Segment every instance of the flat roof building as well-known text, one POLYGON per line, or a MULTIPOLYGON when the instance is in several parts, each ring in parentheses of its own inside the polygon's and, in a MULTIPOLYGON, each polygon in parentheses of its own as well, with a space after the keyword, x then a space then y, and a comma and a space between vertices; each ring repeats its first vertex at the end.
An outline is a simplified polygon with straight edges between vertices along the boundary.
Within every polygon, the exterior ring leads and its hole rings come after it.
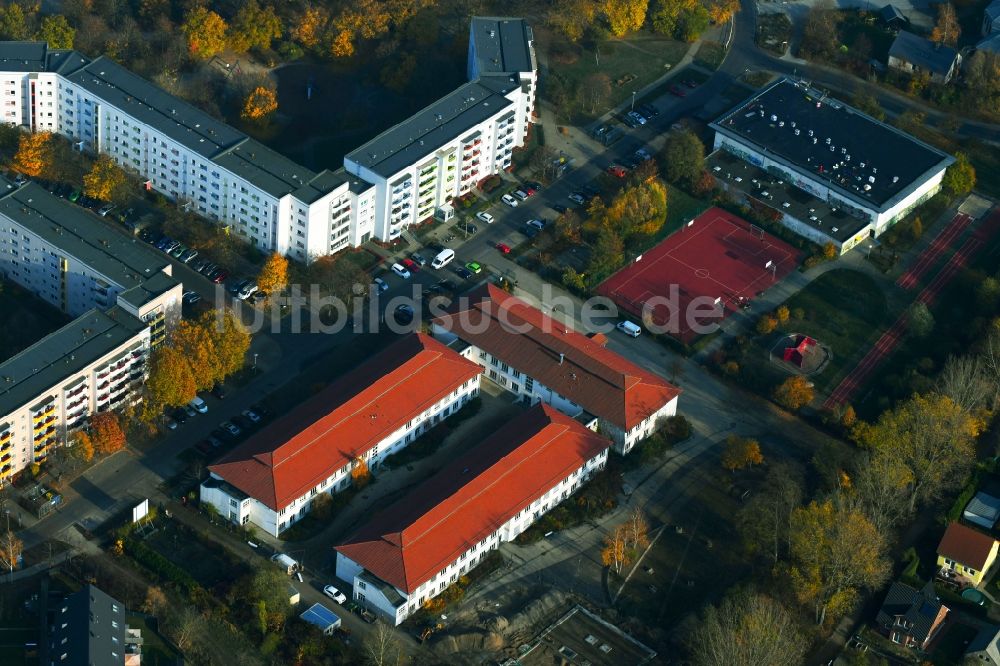
POLYGON ((384 509, 336 550, 338 578, 353 582, 353 599, 375 611, 396 625, 481 562, 488 552, 515 538, 545 513, 584 484, 591 475, 604 467, 610 442, 573 419, 546 405, 538 405, 508 422, 468 452, 457 458, 396 503, 384 509))
POLYGON ((305 515, 318 492, 332 493, 345 489, 351 483, 351 471, 362 461, 374 471, 386 456, 399 451, 478 394, 481 368, 428 336, 416 333, 403 337, 332 383, 329 387, 264 428, 210 467, 211 478, 201 485, 201 500, 214 503, 223 517, 241 525, 251 521, 275 536, 305 515))
MULTIPOLYGON (((42 664, 65 664, 69 666, 126 666, 126 658, 136 654, 135 642, 141 641, 137 630, 130 630, 127 624, 125 605, 90 584, 69 596, 52 611, 52 621, 48 623, 48 632, 42 643, 42 664)), ((134 657, 130 663, 139 663, 134 657)))
MULTIPOLYGON (((878 236, 912 209, 938 191, 945 169, 954 162, 954 158, 811 87, 783 77, 710 124, 715 133, 714 148, 728 152, 770 174, 783 184, 788 184, 863 222, 864 226, 853 237, 842 240, 788 214, 782 222, 797 232, 817 242, 831 241, 844 251, 870 236, 878 236)), ((727 189, 758 199, 752 182, 737 182, 735 173, 724 179, 717 170, 714 174, 727 189)), ((762 201, 782 213, 781 208, 771 199, 762 201)))

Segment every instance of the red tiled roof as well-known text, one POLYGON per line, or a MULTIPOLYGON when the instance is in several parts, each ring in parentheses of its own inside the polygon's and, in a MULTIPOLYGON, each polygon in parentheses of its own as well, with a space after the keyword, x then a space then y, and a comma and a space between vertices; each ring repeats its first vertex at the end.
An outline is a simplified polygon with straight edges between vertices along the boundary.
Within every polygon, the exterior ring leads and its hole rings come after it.
POLYGON ((452 462, 398 502, 386 508, 337 550, 381 579, 410 594, 431 578, 589 460, 610 446, 610 442, 569 417, 546 405, 540 404, 506 424, 476 447, 452 462))
POLYGON ((939 544, 937 551, 938 555, 946 557, 959 563, 981 571, 985 568, 986 563, 994 543, 994 538, 953 521, 947 528, 939 544))
POLYGON ((587 411, 628 431, 680 394, 680 390, 659 376, 643 369, 604 347, 600 338, 591 338, 576 332, 533 307, 493 285, 488 285, 483 289, 468 295, 468 307, 437 318, 434 322, 466 341, 488 352, 581 406, 587 411))
POLYGON ((279 510, 365 452, 481 372, 480 367, 426 335, 414 333, 396 341, 278 420, 263 429, 208 469, 226 481, 274 510, 279 510))

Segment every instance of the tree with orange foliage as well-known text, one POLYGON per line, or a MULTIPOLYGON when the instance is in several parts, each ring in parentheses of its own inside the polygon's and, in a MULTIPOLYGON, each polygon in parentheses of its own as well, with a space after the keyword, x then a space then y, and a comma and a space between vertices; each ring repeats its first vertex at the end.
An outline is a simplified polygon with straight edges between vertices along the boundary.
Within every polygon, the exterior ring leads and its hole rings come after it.
POLYGON ((25 133, 20 136, 18 149, 10 165, 12 169, 28 177, 40 177, 51 168, 53 157, 52 132, 37 132, 35 133, 25 133))
POLYGON ((950 46, 955 46, 961 34, 961 28, 957 18, 954 6, 949 2, 943 2, 937 5, 937 19, 930 37, 931 41, 950 46))
POLYGON ((713 24, 720 24, 728 22, 740 8, 739 0, 716 0, 708 5, 708 15, 713 24))
POLYGON ((276 93, 272 90, 263 86, 258 86, 249 93, 246 99, 241 113, 241 117, 246 120, 259 121, 263 120, 275 112, 278 108, 278 103, 276 93))
POLYGON ((371 474, 367 463, 362 458, 358 457, 354 459, 354 464, 351 473, 352 482, 355 487, 360 489, 366 486, 371 481, 371 474))
POLYGON ((344 58, 352 56, 355 50, 354 43, 354 33, 350 30, 342 29, 336 31, 332 36, 328 49, 331 56, 339 58, 344 58))
POLYGON ((722 466, 732 472, 751 466, 763 464, 764 460, 759 443, 756 439, 739 437, 731 434, 726 440, 721 459, 722 466))
POLYGON ((227 35, 228 27, 226 21, 218 14, 203 7, 197 7, 189 12, 181 26, 181 30, 187 39, 190 53, 197 58, 207 59, 225 50, 227 43, 227 35))
POLYGON ((123 449, 126 443, 126 437, 121 427, 117 416, 111 412, 100 412, 92 416, 90 420, 90 435, 96 452, 105 455, 111 454, 123 449))
POLYGON ((291 30, 291 36, 307 48, 313 48, 319 43, 323 28, 329 18, 322 9, 315 7, 307 7, 298 18, 291 30))
POLYGON ((810 403, 814 398, 814 390, 811 383, 805 378, 801 376, 794 376, 788 378, 774 390, 774 400, 784 408, 795 411, 810 403))
POLYGON ((631 560, 629 553, 627 528, 623 525, 619 525, 610 534, 606 535, 604 542, 604 546, 601 553, 601 557, 603 565, 612 568, 616 574, 620 574, 622 570, 631 560))

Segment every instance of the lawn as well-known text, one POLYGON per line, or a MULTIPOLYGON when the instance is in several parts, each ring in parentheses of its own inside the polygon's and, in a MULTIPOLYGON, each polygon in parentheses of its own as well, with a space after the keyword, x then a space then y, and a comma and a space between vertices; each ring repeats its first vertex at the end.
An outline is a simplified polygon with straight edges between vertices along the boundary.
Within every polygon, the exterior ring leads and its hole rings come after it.
POLYGON ((726 54, 724 47, 719 42, 703 41, 694 57, 694 63, 698 65, 714 71, 722 64, 726 54))
POLYGON ((226 549, 212 541, 201 538, 191 530, 178 523, 168 521, 162 523, 160 529, 145 540, 145 544, 167 559, 185 570, 203 587, 210 590, 221 583, 230 584, 246 572, 245 564, 236 560, 226 549))
POLYGON ((142 666, 174 666, 180 656, 156 631, 150 622, 140 615, 132 614, 127 619, 129 627, 141 629, 142 637, 142 666))
POLYGON ((834 269, 822 275, 788 300, 785 304, 794 315, 800 308, 804 314, 800 319, 792 318, 781 328, 785 331, 803 333, 813 337, 830 348, 833 357, 825 370, 811 379, 820 387, 839 375, 841 370, 863 350, 886 321, 887 307, 883 292, 870 276, 848 269, 834 269))
POLYGON ((580 124, 599 116, 630 98, 633 91, 639 90, 664 74, 683 57, 688 47, 686 43, 670 40, 643 30, 622 40, 607 40, 594 49, 553 38, 549 44, 550 74, 548 84, 542 88, 542 94, 552 101, 559 102, 560 113, 564 119, 580 124), (607 75, 611 82, 611 95, 593 112, 579 103, 581 89, 588 77, 599 73, 607 75))
POLYGON ((72 319, 26 290, 11 282, 0 281, 0 310, 3 314, 4 325, 0 327, 0 361, 6 360, 68 323, 72 319))

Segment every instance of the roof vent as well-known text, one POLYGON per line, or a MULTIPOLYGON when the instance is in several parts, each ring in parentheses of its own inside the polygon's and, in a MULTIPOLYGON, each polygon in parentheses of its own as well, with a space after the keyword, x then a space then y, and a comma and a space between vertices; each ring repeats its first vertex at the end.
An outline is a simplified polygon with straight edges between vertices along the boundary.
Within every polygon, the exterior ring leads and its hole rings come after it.
POLYGON ((898 182, 899 181, 899 177, 897 176, 893 176, 892 181, 894 184, 898 182))
POLYGON ((564 353, 560 353, 559 358, 559 364, 562 365, 564 361, 565 355, 564 353))
POLYGON ((494 29, 490 29, 489 32, 491 38, 495 38, 496 34, 494 29))

